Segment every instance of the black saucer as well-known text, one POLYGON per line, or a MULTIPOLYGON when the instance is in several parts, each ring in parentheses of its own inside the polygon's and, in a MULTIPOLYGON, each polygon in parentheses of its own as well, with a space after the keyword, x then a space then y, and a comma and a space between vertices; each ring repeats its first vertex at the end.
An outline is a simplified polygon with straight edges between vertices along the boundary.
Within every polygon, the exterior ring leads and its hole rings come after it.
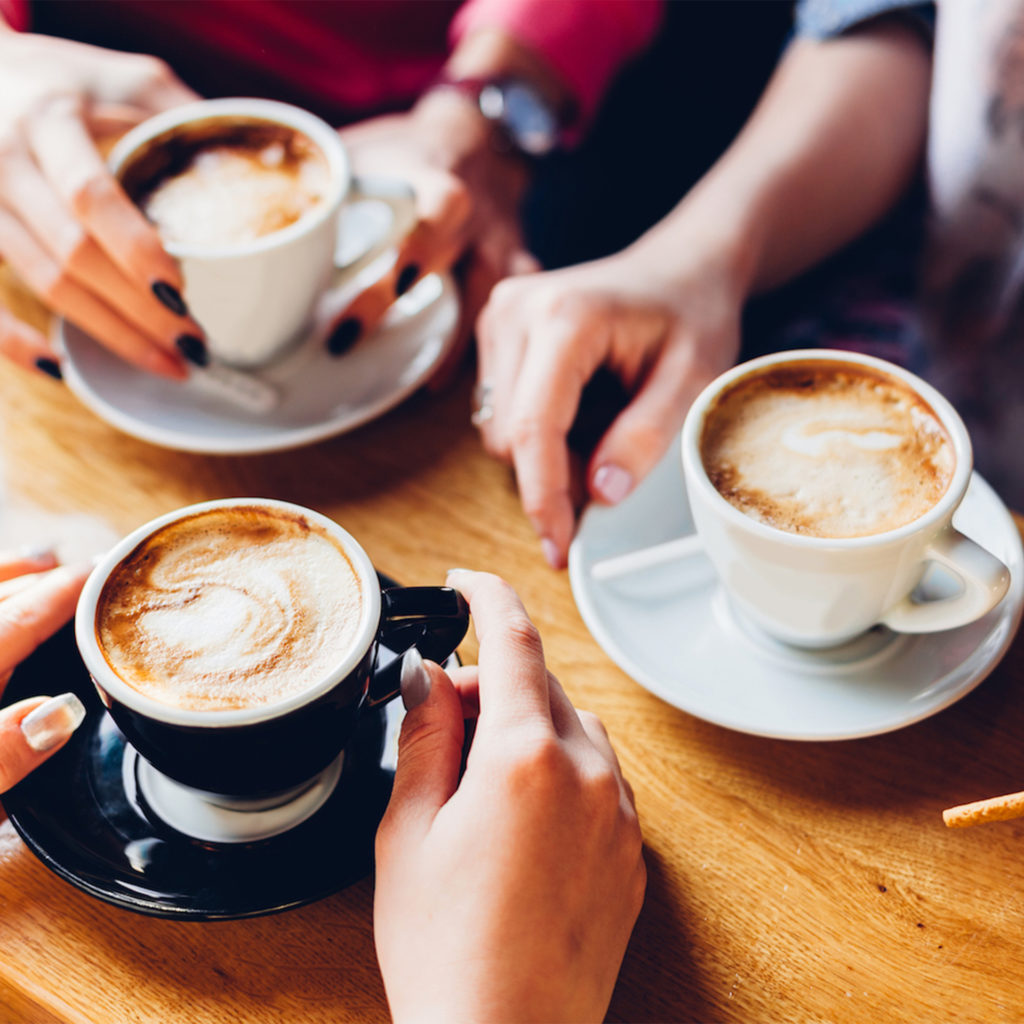
POLYGON ((147 817, 136 793, 126 792, 122 770, 125 740, 104 710, 79 655, 70 623, 18 667, 4 691, 3 706, 37 694, 75 691, 87 708, 87 717, 65 747, 2 797, 3 807, 21 838, 50 870, 88 894, 126 909, 158 917, 199 920, 232 919, 266 914, 309 903, 341 889, 367 875, 372 868, 374 835, 390 795, 393 776, 385 751, 386 708, 365 713, 346 752, 340 782, 321 809, 293 830, 260 842, 226 845, 198 841, 147 817))

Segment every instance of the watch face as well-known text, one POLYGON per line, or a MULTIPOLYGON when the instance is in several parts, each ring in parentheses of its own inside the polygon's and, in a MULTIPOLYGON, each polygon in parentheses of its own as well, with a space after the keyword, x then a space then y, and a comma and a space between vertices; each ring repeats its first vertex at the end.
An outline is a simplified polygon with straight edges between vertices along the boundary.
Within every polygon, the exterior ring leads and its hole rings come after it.
POLYGON ((509 82, 488 84, 481 92, 479 98, 480 107, 485 116, 499 123, 518 149, 532 156, 543 156, 557 146, 559 128, 556 116, 545 100, 530 85, 515 81, 509 82))

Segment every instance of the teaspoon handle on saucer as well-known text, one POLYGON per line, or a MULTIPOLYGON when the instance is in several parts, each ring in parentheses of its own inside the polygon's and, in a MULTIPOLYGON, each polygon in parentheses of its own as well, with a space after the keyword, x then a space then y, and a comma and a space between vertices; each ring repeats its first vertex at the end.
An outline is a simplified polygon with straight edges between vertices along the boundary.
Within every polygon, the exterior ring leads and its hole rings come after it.
POLYGON ((591 566, 591 576, 597 580, 606 580, 625 575, 668 562, 685 559, 703 552, 703 547, 697 534, 690 534, 664 543, 614 556, 598 561, 591 566))
POLYGON ((222 363, 212 363, 205 367, 194 369, 190 376, 190 384, 235 404, 251 412, 269 412, 279 405, 281 397, 277 388, 252 374, 229 367, 222 363))

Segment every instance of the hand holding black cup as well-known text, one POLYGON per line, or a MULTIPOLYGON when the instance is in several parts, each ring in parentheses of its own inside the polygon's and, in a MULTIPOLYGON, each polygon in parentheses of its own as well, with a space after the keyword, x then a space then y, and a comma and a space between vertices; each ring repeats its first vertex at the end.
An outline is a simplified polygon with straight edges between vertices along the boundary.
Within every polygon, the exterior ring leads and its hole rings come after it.
POLYGON ((190 506, 151 521, 121 541, 96 568, 85 585, 75 618, 78 647, 106 708, 131 745, 160 773, 187 787, 236 799, 260 800, 298 787, 324 770, 344 749, 365 709, 382 704, 399 694, 398 659, 377 665, 381 644, 398 653, 414 645, 429 660, 444 661, 455 649, 468 627, 468 608, 456 591, 439 586, 382 590, 371 561, 355 539, 327 517, 295 505, 265 499, 231 499, 190 506))

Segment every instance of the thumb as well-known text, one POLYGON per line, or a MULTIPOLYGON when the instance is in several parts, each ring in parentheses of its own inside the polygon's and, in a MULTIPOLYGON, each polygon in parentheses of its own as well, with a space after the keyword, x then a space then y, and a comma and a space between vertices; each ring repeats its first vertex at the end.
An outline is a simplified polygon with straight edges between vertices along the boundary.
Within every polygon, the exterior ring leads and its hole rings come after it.
POLYGON ((387 814, 391 828, 417 824, 425 830, 441 808, 451 797, 457 788, 464 735, 462 704, 455 687, 445 672, 433 662, 425 662, 414 647, 402 657, 402 696, 408 710, 400 733, 398 762, 387 814))
POLYGON ((85 718, 85 708, 72 692, 53 698, 40 697, 26 699, 0 711, 0 793, 5 792, 26 776, 60 748, 85 718))
POLYGON ((543 268, 540 262, 534 255, 524 248, 519 248, 510 255, 507 262, 508 274, 512 276, 518 276, 540 272, 543 268))
POLYGON ((132 99, 133 103, 152 115, 181 105, 201 99, 200 95, 186 85, 165 65, 161 64, 159 70, 156 74, 149 78, 143 87, 132 99))
POLYGON ((86 111, 86 122, 90 133, 94 138, 108 140, 112 143, 118 136, 126 132, 150 116, 150 112, 142 107, 130 104, 99 102, 90 105, 86 111))

